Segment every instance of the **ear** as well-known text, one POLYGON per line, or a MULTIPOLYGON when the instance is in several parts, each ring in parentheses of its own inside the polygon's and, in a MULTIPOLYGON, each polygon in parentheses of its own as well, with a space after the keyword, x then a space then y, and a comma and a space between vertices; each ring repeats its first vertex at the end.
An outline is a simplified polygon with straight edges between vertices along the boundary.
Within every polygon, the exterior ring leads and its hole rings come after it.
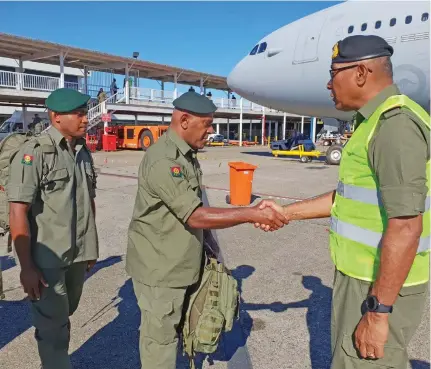
POLYGON ((189 126, 190 121, 190 117, 187 113, 183 113, 180 118, 180 124, 183 129, 183 130, 187 130, 189 126))
POLYGON ((361 64, 357 67, 356 78, 357 85, 362 88, 365 84, 367 80, 369 72, 368 68, 365 65, 361 64))

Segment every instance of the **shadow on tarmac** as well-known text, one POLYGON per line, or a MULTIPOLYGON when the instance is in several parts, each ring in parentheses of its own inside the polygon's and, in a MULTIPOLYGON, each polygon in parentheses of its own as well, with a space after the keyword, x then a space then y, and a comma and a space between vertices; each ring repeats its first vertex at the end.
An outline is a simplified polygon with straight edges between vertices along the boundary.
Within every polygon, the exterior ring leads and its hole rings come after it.
MULTIPOLYGON (((302 283, 305 288, 311 291, 309 298, 298 302, 290 303, 285 305, 288 309, 299 308, 307 308, 306 320, 310 338, 309 343, 311 365, 312 369, 329 369, 331 364, 331 314, 332 288, 323 285, 320 278, 313 276, 303 276, 302 283)), ((410 363, 413 369, 430 369, 430 363, 418 360, 411 360, 410 363)))
POLYGON ((430 364, 431 363, 420 360, 411 360, 410 362, 412 369, 430 369, 430 364))
MULTIPOLYGON (((0 349, 1 349, 20 335, 32 327, 30 308, 30 304, 26 298, 21 299, 23 300, 17 301, 0 300, 0 349)), ((86 280, 90 278, 99 271, 104 268, 106 268, 121 261, 121 256, 113 256, 106 259, 99 261, 87 275, 86 280)), ((15 261, 13 261, 14 265, 15 261)))
MULTIPOLYGON (((124 285, 120 288, 118 296, 121 300, 114 305, 118 310, 118 316, 110 323, 101 329, 71 355, 73 363, 77 369, 85 368, 90 369, 102 368, 107 369, 124 369, 140 367, 139 350, 139 336, 140 314, 133 288, 132 280, 128 279, 124 285)), ((218 361, 228 362, 240 348, 244 347, 253 327, 253 320, 247 311, 267 309, 276 312, 286 311, 287 305, 280 302, 276 302, 268 304, 257 304, 247 303, 241 300, 240 319, 235 324, 231 332, 224 335, 216 352, 210 355, 197 354, 195 360, 196 368, 201 369, 205 360, 209 362, 218 361)), ((239 290, 242 291, 242 281, 254 273, 255 268, 247 265, 242 265, 232 270, 232 274, 238 281, 239 290)), ((188 357, 182 354, 182 348, 179 344, 177 359, 177 368, 188 368, 188 357)), ((116 296, 112 301, 118 300, 116 296)))

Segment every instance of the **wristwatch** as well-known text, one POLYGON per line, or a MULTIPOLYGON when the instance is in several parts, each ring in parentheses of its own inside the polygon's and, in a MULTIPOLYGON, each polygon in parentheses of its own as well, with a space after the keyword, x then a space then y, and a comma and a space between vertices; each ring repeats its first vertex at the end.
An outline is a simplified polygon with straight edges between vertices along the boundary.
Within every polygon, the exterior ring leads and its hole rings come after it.
POLYGON ((377 297, 373 295, 371 295, 367 297, 365 301, 365 305, 367 309, 367 311, 371 312, 386 313, 392 313, 393 309, 393 306, 390 306, 382 304, 378 301, 377 297))

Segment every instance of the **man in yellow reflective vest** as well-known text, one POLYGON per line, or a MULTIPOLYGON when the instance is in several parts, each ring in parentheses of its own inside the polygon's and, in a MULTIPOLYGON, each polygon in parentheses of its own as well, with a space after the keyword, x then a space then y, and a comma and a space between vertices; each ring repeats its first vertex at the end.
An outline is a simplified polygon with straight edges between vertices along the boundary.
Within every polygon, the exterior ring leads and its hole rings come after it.
POLYGON ((337 189, 312 199, 282 207, 268 200, 260 206, 271 206, 291 220, 331 217, 330 242, 331 257, 335 265, 335 273, 333 290, 331 331, 332 355, 331 369, 368 369, 387 368, 406 369, 408 363, 407 346, 420 323, 428 290, 430 238, 430 166, 430 116, 422 107, 401 93, 393 81, 391 57, 394 49, 383 39, 374 35, 367 36, 357 35, 339 41, 333 48, 330 78, 327 86, 338 110, 357 112, 355 132, 343 150, 337 189))

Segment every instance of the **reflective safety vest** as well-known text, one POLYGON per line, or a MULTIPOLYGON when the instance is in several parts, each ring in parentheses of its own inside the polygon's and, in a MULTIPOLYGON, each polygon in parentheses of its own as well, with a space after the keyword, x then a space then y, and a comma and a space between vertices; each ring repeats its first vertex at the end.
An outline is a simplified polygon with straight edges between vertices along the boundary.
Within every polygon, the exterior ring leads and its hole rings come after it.
MULTIPOLYGON (((380 117, 383 113, 398 107, 404 107, 410 110, 430 128, 430 117, 426 111, 416 103, 404 95, 396 95, 389 98, 377 108, 370 118, 363 121, 356 130, 343 150, 339 173, 339 182, 337 187, 335 199, 331 212, 330 245, 331 257, 337 269, 349 276, 362 280, 373 282, 377 276, 380 260, 380 250, 382 237, 387 227, 388 220, 387 215, 382 203, 376 176, 369 164, 368 157, 368 147, 380 117)), ((425 283, 429 280, 430 224, 430 164, 429 159, 426 168, 427 184, 428 189, 423 217, 423 229, 418 247, 416 256, 404 285, 409 286, 425 283)))

